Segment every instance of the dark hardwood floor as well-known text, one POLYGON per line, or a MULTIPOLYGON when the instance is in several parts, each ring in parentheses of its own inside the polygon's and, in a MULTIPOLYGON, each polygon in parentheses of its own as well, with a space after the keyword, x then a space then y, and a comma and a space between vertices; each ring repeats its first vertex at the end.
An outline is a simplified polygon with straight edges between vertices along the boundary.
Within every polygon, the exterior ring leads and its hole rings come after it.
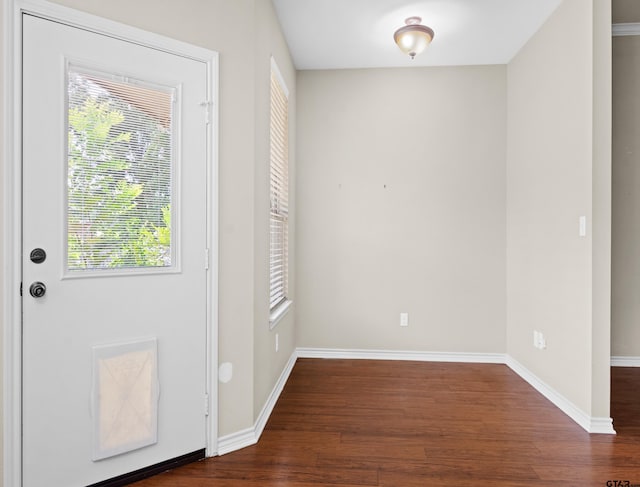
POLYGON ((612 414, 618 435, 589 435, 507 367, 503 365, 299 359, 258 444, 227 455, 198 462, 137 483, 135 487, 169 487, 286 486, 290 487, 419 486, 627 486, 640 485, 640 369, 614 368, 612 372, 612 414))

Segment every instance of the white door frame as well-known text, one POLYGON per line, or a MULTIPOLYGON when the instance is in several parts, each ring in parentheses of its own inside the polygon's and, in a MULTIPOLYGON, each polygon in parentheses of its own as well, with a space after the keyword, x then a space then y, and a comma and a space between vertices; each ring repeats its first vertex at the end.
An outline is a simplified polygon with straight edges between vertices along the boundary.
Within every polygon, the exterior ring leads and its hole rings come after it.
POLYGON ((22 383, 21 302, 20 289, 22 278, 21 262, 22 208, 21 148, 22 132, 22 94, 21 63, 22 39, 21 18, 25 12, 41 17, 192 59, 206 63, 207 72, 208 105, 203 113, 209 120, 207 139, 207 242, 210 263, 207 281, 207 357, 206 384, 210 400, 210 409, 206 424, 206 454, 211 457, 217 453, 217 376, 213 373, 217 368, 217 348, 214 344, 218 336, 217 304, 218 286, 218 210, 218 53, 216 52, 41 0, 5 0, 4 5, 4 52, 3 75, 4 133, 3 169, 2 260, 2 318, 4 323, 2 352, 3 380, 3 448, 4 486, 20 486, 22 470, 22 383))

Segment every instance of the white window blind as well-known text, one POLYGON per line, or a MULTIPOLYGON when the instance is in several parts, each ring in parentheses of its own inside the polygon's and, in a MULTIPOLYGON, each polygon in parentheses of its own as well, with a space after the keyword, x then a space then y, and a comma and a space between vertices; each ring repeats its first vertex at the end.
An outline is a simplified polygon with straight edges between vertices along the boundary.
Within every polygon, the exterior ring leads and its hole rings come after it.
POLYGON ((70 271, 128 268, 167 267, 172 265, 171 219, 172 211, 172 135, 173 89, 149 85, 71 67, 68 72, 68 176, 67 199, 67 266, 70 271))
POLYGON ((270 143, 270 309, 273 310, 279 305, 287 300, 288 288, 288 163, 288 93, 275 63, 272 62, 271 76, 270 143))

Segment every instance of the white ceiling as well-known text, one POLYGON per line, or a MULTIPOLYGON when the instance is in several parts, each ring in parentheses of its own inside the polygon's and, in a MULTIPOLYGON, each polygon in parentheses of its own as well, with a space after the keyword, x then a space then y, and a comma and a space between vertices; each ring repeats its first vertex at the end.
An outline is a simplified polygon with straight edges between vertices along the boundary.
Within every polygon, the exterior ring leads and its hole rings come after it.
POLYGON ((297 69, 330 69, 351 68, 507 64, 563 0, 273 0, 281 24, 297 69), (413 60, 402 53, 393 41, 393 32, 404 24, 404 19, 411 16, 421 16, 424 23, 436 32, 431 46, 413 60))

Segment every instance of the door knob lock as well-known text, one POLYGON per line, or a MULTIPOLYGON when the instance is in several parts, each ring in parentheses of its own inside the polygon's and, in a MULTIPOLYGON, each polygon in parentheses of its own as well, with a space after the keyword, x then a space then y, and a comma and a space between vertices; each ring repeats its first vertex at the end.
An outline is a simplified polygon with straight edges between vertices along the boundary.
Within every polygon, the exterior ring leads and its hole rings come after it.
POLYGON ((40 298, 44 296, 46 292, 46 286, 43 282, 36 281, 30 285, 29 291, 32 297, 36 298, 40 298))
POLYGON ((39 264, 45 261, 46 259, 46 253, 44 249, 40 248, 36 248, 31 251, 30 256, 30 260, 34 263, 39 264))

